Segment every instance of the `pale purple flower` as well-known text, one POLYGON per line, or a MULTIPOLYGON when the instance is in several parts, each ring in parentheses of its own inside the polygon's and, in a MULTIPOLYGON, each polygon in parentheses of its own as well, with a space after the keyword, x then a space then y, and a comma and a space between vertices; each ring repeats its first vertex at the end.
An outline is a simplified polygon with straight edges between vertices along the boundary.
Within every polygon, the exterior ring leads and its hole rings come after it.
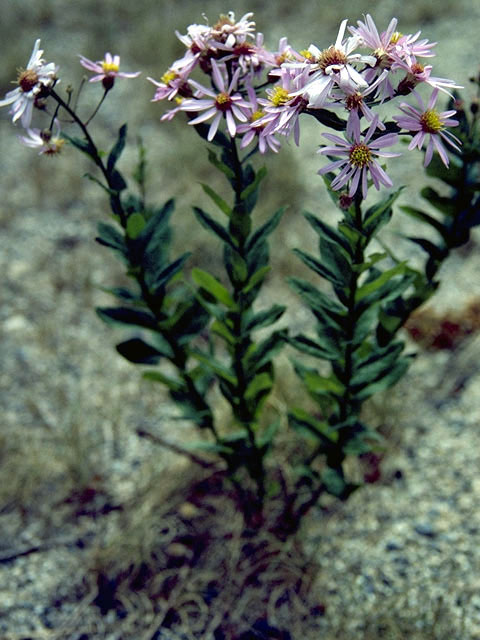
POLYGON ((235 93, 241 68, 237 69, 228 85, 225 76, 226 72, 225 68, 219 66, 216 61, 212 59, 212 82, 216 91, 206 87, 193 80, 189 80, 190 85, 197 90, 195 98, 183 100, 180 106, 181 110, 189 112, 205 112, 188 122, 191 126, 213 118, 207 137, 208 141, 213 140, 221 121, 225 116, 228 131, 232 137, 236 134, 237 126, 235 119, 245 123, 248 119, 242 108, 247 111, 251 109, 250 103, 242 97, 241 93, 235 93), (201 96, 209 96, 205 99, 201 96))
POLYGON ((371 140, 373 134, 377 128, 376 118, 371 124, 363 140, 358 120, 353 129, 351 139, 345 140, 334 134, 323 134, 325 138, 334 143, 334 146, 327 146, 320 149, 319 153, 330 156, 340 156, 340 160, 333 161, 318 171, 320 175, 340 169, 340 173, 335 177, 330 186, 335 190, 340 190, 351 180, 348 196, 353 197, 361 186, 363 199, 367 197, 368 183, 369 174, 376 189, 380 190, 380 184, 389 187, 393 186, 391 180, 376 160, 374 156, 386 158, 399 156, 399 153, 383 151, 385 147, 393 146, 398 140, 397 134, 390 133, 371 140))
POLYGON ((322 108, 326 101, 332 88, 336 85, 344 89, 355 90, 360 87, 365 88, 368 84, 364 77, 353 67, 351 63, 362 63, 373 66, 376 62, 375 57, 352 52, 359 46, 360 41, 359 37, 350 37, 343 41, 348 20, 343 20, 340 26, 335 44, 322 51, 312 44, 308 49, 310 56, 308 63, 310 70, 313 74, 308 83, 304 88, 305 93, 308 97, 309 103, 313 108, 322 108))
POLYGON ((269 149, 274 152, 278 152, 281 143, 275 137, 275 133, 265 133, 265 125, 259 126, 253 126, 265 113, 259 104, 255 91, 250 85, 247 89, 252 111, 249 118, 249 122, 241 124, 237 127, 237 133, 243 136, 240 147, 244 148, 250 144, 253 140, 257 140, 259 152, 262 154, 266 153, 269 149))
POLYGON ((34 46, 32 53, 25 69, 20 70, 16 81, 18 85, 15 89, 7 93, 4 99, 0 101, 0 107, 4 106, 11 105, 10 113, 14 115, 12 119, 14 123, 20 118, 23 127, 28 128, 32 119, 33 109, 36 100, 48 94, 48 89, 52 87, 56 81, 57 66, 53 63, 46 64, 42 56, 43 52, 40 48, 40 39, 37 39, 34 46))
POLYGON ((450 118, 456 113, 455 109, 441 112, 434 109, 439 91, 436 87, 431 95, 427 106, 418 94, 414 92, 421 108, 420 110, 406 103, 400 104, 400 109, 404 115, 393 117, 402 129, 415 133, 408 147, 409 151, 415 148, 421 149, 428 136, 424 167, 428 166, 432 158, 434 149, 438 152, 442 161, 447 168, 449 164, 449 160, 444 143, 446 143, 456 150, 460 152, 459 144, 461 144, 460 140, 450 132, 446 131, 446 127, 455 126, 459 124, 457 120, 450 118))
POLYGON ((243 43, 247 37, 251 37, 255 29, 255 22, 249 19, 253 16, 252 12, 247 13, 241 17, 237 22, 235 19, 235 13, 231 11, 226 15, 221 15, 218 22, 212 27, 211 34, 214 40, 222 42, 228 48, 233 48, 239 43, 243 43))
POLYGON ((173 100, 178 94, 182 97, 191 97, 192 93, 190 87, 187 83, 188 77, 191 70, 188 66, 184 66, 177 63, 183 61, 177 61, 162 75, 160 82, 150 77, 146 78, 157 87, 154 97, 151 101, 160 101, 164 99, 173 100))
POLYGON ((401 95, 407 95, 420 83, 425 83, 448 94, 451 98, 455 97, 447 89, 462 89, 463 87, 459 85, 454 81, 449 79, 431 76, 432 69, 432 65, 424 65, 418 62, 415 57, 411 57, 406 60, 399 60, 393 63, 392 69, 405 71, 406 75, 397 87, 397 93, 401 95))
POLYGON ((299 124, 299 115, 307 108, 307 98, 302 96, 304 92, 303 88, 308 80, 308 71, 307 67, 299 68, 292 66, 286 65, 281 67, 279 83, 266 91, 268 99, 258 99, 266 114, 254 122, 252 126, 263 128, 263 136, 278 133, 287 137, 293 129, 295 144, 299 144, 300 131, 299 124))
POLYGON ((65 140, 60 137, 60 127, 57 119, 54 120, 55 130, 54 132, 48 129, 41 130, 36 128, 26 128, 27 136, 19 136, 21 142, 26 146, 31 148, 35 148, 39 150, 39 155, 46 155, 51 156, 58 155, 62 149, 65 142, 65 140))
POLYGON ((120 56, 116 55, 112 57, 111 53, 107 52, 103 60, 94 62, 81 55, 80 56, 80 64, 86 69, 97 74, 88 80, 93 83, 101 81, 106 90, 111 89, 116 77, 125 78, 134 78, 139 76, 141 72, 128 73, 119 71, 120 65, 120 56))

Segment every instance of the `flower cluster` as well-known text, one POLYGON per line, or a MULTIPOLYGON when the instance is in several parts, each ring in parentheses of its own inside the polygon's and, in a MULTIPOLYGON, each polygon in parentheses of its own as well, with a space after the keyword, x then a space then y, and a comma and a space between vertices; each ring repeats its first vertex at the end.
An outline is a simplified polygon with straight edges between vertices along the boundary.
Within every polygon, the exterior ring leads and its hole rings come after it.
MULTIPOLYGON (((65 142, 60 133, 60 123, 57 116, 60 105, 59 103, 48 127, 43 129, 31 127, 34 107, 46 112, 46 100, 53 92, 55 85, 59 81, 57 76, 58 68, 54 63, 45 63, 40 45, 41 40, 37 38, 32 53, 25 69, 20 69, 16 82, 18 86, 6 94, 5 99, 0 101, 0 106, 10 106, 10 111, 14 124, 19 120, 28 135, 19 136, 20 141, 29 147, 38 149, 41 155, 55 155, 60 152, 65 142)), ((95 73, 90 82, 102 82, 106 94, 112 88, 116 77, 129 78, 137 77, 141 72, 129 73, 119 72, 120 56, 107 53, 103 61, 94 62, 80 55, 80 64, 87 69, 95 73)), ((103 97, 93 114, 97 112, 99 107, 103 100, 103 97)))
MULTIPOLYGON (((159 80, 147 78, 156 87, 153 101, 167 100, 175 105, 160 118, 168 121, 181 112, 187 113, 189 125, 209 125, 206 138, 212 142, 220 128, 225 128, 231 138, 239 138, 241 149, 253 145, 262 153, 279 151, 282 142, 292 134, 297 145, 300 138, 300 115, 307 114, 344 133, 344 139, 325 133, 328 142, 336 142, 321 150, 321 154, 341 158, 331 162, 318 173, 341 170, 331 184, 334 189, 348 188, 349 198, 360 190, 365 195, 371 177, 374 187, 391 182, 373 156, 391 157, 399 154, 383 150, 397 143, 399 134, 412 137, 408 150, 426 148, 425 165, 430 163, 434 150, 448 167, 448 147, 458 152, 458 139, 447 130, 457 125, 453 110, 438 112, 435 107, 438 95, 460 87, 452 80, 431 75, 433 66, 423 61, 432 58, 435 44, 420 38, 420 31, 414 34, 402 34, 397 29, 397 20, 392 18, 385 31, 379 31, 372 17, 368 14, 353 27, 343 20, 333 44, 322 49, 311 43, 305 50, 295 50, 284 36, 280 39, 277 50, 268 50, 264 45, 263 34, 256 32, 251 12, 237 20, 233 11, 221 16, 215 24, 191 24, 185 34, 175 33, 185 48, 184 55, 172 63, 159 80), (388 126, 380 117, 377 107, 391 102, 392 106, 387 135, 381 135, 388 126), (421 85, 432 93, 425 101, 418 92, 421 85), (420 108, 406 103, 405 96, 413 96, 420 108), (207 83, 193 76, 199 72, 207 76, 207 83), (366 151, 358 153, 359 145, 366 151)), ((57 68, 53 63, 45 64, 38 39, 27 66, 17 77, 17 88, 7 94, 0 106, 10 105, 14 123, 19 119, 29 134, 20 140, 46 153, 45 135, 31 128, 33 106, 43 108, 57 81, 57 68)), ((94 74, 90 82, 101 82, 105 91, 102 100, 86 124, 90 122, 117 78, 135 78, 141 73, 120 73, 120 56, 106 53, 104 60, 94 62, 80 55, 80 64, 94 74)), ((62 145, 53 145, 48 138, 47 147, 51 153, 62 145)), ((45 131, 52 131, 58 108, 45 131)))
POLYGON ((149 78, 157 87, 153 101, 175 101, 175 107, 161 117, 167 121, 180 112, 187 112, 191 126, 209 121, 208 140, 212 140, 223 120, 231 137, 241 137, 241 148, 256 142, 261 153, 280 150, 280 140, 292 134, 298 145, 300 134, 299 116, 305 113, 325 122, 324 114, 328 112, 345 113, 344 119, 337 118, 346 138, 325 134, 328 140, 336 143, 321 150, 321 154, 341 157, 320 170, 321 174, 339 169, 340 173, 331 184, 334 189, 341 189, 349 183, 350 198, 359 188, 365 196, 369 176, 377 189, 380 184, 391 186, 390 180, 373 156, 392 157, 400 154, 382 150, 397 143, 399 134, 414 135, 408 149, 422 148, 427 140, 425 164, 429 162, 435 149, 446 166, 449 162, 445 145, 458 150, 458 140, 445 129, 459 124, 452 117, 455 111, 436 112, 435 104, 439 90, 450 95, 450 90, 460 88, 453 80, 432 76, 432 66, 420 61, 432 57, 435 44, 420 38, 420 32, 405 35, 397 31, 397 19, 392 19, 384 32, 379 31, 371 15, 349 27, 347 20, 342 21, 334 43, 322 50, 312 43, 306 50, 297 51, 288 44, 287 38, 281 38, 277 51, 269 51, 264 47, 262 34, 256 32, 251 12, 236 21, 234 12, 230 12, 213 25, 189 25, 186 35, 176 34, 186 48, 184 56, 173 63, 159 81, 149 78), (398 103, 399 112, 391 117, 389 134, 379 137, 386 127, 375 110, 378 105, 403 98, 412 94, 421 106, 421 111, 403 102, 398 103), (426 106, 416 89, 422 84, 434 91, 426 106), (209 76, 211 88, 192 78, 191 74, 197 69, 209 76), (368 130, 361 142, 361 118, 366 120, 368 130))

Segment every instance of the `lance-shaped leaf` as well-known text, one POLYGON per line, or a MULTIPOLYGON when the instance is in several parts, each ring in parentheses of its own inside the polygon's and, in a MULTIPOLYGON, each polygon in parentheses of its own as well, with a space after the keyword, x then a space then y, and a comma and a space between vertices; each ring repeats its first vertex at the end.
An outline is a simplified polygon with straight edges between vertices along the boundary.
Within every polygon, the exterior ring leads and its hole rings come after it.
POLYGON ((273 305, 273 306, 252 316, 245 325, 244 332, 249 333, 250 331, 257 330, 272 325, 282 316, 286 309, 286 307, 281 305, 273 305))
POLYGON ((231 310, 236 310, 237 306, 230 293, 214 276, 199 268, 194 268, 192 271, 192 278, 199 287, 207 292, 219 302, 223 304, 231 310))
POLYGON ((433 228, 441 235, 445 242, 448 242, 448 237, 449 233, 448 228, 439 221, 439 220, 417 208, 403 205, 399 207, 399 208, 406 213, 411 216, 427 224, 433 228))
POLYGON ((234 243, 227 230, 204 211, 198 207, 193 207, 195 215, 201 224, 207 229, 211 231, 219 238, 224 242, 230 245, 234 249, 236 248, 234 243))
POLYGON ((367 385, 354 394, 358 401, 362 402, 369 397, 394 385, 405 373, 410 365, 410 361, 413 356, 406 357, 404 356, 396 361, 390 369, 381 377, 375 381, 367 385))
POLYGON ((204 183, 200 183, 204 191, 218 207, 227 217, 231 217, 232 210, 230 206, 216 192, 208 185, 204 183))
POLYGON ((126 232, 128 237, 133 240, 137 238, 141 233, 145 227, 146 221, 143 215, 139 212, 135 212, 128 216, 126 227, 126 232))
POLYGON ((120 253, 124 259, 126 255, 127 249, 123 235, 112 225, 100 222, 98 225, 98 236, 95 238, 98 243, 111 248, 120 253))
POLYGON ((254 176, 252 181, 243 190, 240 195, 241 200, 246 200, 257 190, 259 186, 261 181, 266 177, 267 171, 266 167, 261 167, 257 172, 253 174, 254 176))
POLYGON ((342 281, 340 276, 330 270, 319 260, 313 256, 299 249, 293 249, 293 252, 312 270, 319 275, 327 280, 336 287, 343 287, 344 283, 342 281))
POLYGON ((370 383, 387 374, 395 364, 403 350, 404 344, 400 342, 394 342, 385 347, 374 347, 372 352, 365 358, 355 361, 354 375, 352 377, 350 383, 355 392, 370 383))
POLYGON ((178 392, 183 391, 187 391, 184 381, 166 375, 161 372, 157 371, 148 371, 143 373, 143 378, 152 381, 157 382, 165 386, 170 390, 178 392))
POLYGON ((271 362, 274 356, 284 345, 288 335, 288 330, 279 330, 272 333, 269 337, 255 345, 251 345, 250 349, 246 355, 246 367, 251 371, 260 371, 266 364, 271 362))
POLYGON ((391 194, 379 203, 368 209, 365 216, 363 224, 363 232, 369 237, 378 231, 380 227, 387 223, 390 219, 392 214, 392 206, 404 187, 400 187, 397 191, 391 194))
POLYGON ((96 308, 96 311, 99 316, 104 322, 125 325, 131 325, 156 330, 158 326, 156 318, 150 313, 126 307, 120 307, 114 308, 105 307, 101 308, 96 308))
POLYGON ((235 178, 235 173, 229 165, 225 163, 218 159, 217 155, 210 149, 208 149, 208 158, 209 162, 219 170, 224 173, 227 178, 231 180, 235 178))
MULTIPOLYGON (((342 283, 342 289, 346 288, 350 282, 352 271, 352 263, 349 255, 346 256, 341 246, 334 242, 326 238, 320 237, 319 246, 322 264, 342 283)), ((345 293, 348 298, 348 289, 345 293)))
POLYGON ((288 343, 298 350, 302 352, 317 358, 327 360, 337 360, 339 357, 339 350, 334 348, 331 342, 324 341, 323 343, 319 343, 303 335, 300 335, 288 338, 288 343))
POLYGON ((71 144, 81 151, 86 154, 90 157, 95 160, 97 157, 97 153, 95 147, 86 139, 75 137, 70 136, 62 131, 62 137, 66 139, 71 144))
POLYGON ((321 322, 325 315, 330 318, 336 328, 343 331, 346 319, 346 309, 332 298, 312 285, 307 281, 297 277, 288 279, 289 284, 296 293, 300 295, 309 308, 314 312, 321 322))
POLYGON ((245 285, 242 290, 243 294, 247 294, 257 286, 261 284, 271 269, 271 266, 265 265, 253 273, 251 277, 247 281, 245 285))
POLYGON ((264 242, 267 238, 275 229, 278 225, 287 207, 282 207, 276 211, 270 219, 256 230, 254 232, 246 244, 246 253, 250 252, 259 244, 264 242))
POLYGON ((197 350, 189 350, 190 355, 212 372, 218 377, 224 380, 229 384, 234 386, 238 384, 237 378, 231 369, 230 369, 218 361, 210 355, 208 355, 197 350))
POLYGON ((116 346, 117 351, 125 358, 131 362, 137 364, 144 364, 146 365, 157 364, 164 354, 139 338, 134 338, 121 343, 116 346))
POLYGON ((365 284, 358 288, 355 297, 356 305, 363 300, 366 296, 369 296, 382 289, 379 289, 392 278, 398 275, 404 274, 406 270, 406 266, 403 262, 394 267, 383 272, 372 280, 367 281, 365 284))
POLYGON ((125 124, 120 127, 118 136, 117 140, 108 157, 107 162, 107 170, 110 174, 112 172, 120 156, 124 149, 126 141, 127 129, 127 124, 125 124))
MULTIPOLYGON (((145 274, 145 280, 148 287, 154 296, 159 294, 164 287, 181 271, 187 259, 191 256, 191 252, 186 252, 167 266, 161 269, 159 273, 152 273, 148 270, 145 274)), ((162 265, 158 265, 159 268, 162 265)))
POLYGON ((348 239, 344 235, 309 212, 305 212, 304 215, 307 220, 315 231, 320 237, 330 241, 343 248, 345 257, 353 256, 354 251, 348 239))
POLYGON ((294 407, 289 413, 289 424, 296 430, 307 434, 311 437, 313 436, 315 439, 323 441, 329 444, 334 443, 338 441, 338 432, 330 426, 327 422, 316 418, 302 408, 294 407))
POLYGON ((261 399, 269 393, 273 385, 273 380, 269 373, 263 372, 255 376, 248 385, 244 397, 248 402, 252 402, 258 405, 261 399))

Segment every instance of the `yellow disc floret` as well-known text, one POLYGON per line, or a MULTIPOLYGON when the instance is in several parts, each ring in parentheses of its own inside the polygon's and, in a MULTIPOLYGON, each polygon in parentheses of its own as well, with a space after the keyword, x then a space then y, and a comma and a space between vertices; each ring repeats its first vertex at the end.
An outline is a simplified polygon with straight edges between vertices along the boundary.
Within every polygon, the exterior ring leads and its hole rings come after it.
POLYGON ((271 91, 269 95, 269 98, 273 105, 277 107, 282 105, 286 103, 290 99, 288 91, 284 88, 279 86, 275 86, 271 91))
POLYGON ((109 62, 103 61, 101 64, 103 70, 105 74, 112 73, 117 73, 119 70, 119 65, 114 63, 115 62, 109 62))
POLYGON ((436 110, 432 109, 427 109, 422 115, 420 120, 421 122, 422 130, 427 133, 431 133, 433 134, 437 133, 444 128, 444 126, 441 120, 440 116, 436 110))
POLYGON ((178 74, 174 71, 170 69, 163 74, 161 78, 161 82, 167 85, 171 82, 178 77, 178 74))
POLYGON ((355 167, 362 168, 368 165, 371 160, 371 154, 370 150, 367 145, 363 144, 356 144, 351 147, 349 156, 349 160, 351 164, 355 167))
POLYGON ((345 65, 347 62, 347 57, 344 52, 340 50, 335 48, 334 46, 330 46, 330 47, 322 51, 318 61, 319 68, 325 73, 327 68, 333 65, 345 65))
POLYGON ((232 102, 232 100, 229 94, 222 92, 217 95, 215 101, 215 105, 217 109, 224 112, 229 110, 231 106, 232 102))

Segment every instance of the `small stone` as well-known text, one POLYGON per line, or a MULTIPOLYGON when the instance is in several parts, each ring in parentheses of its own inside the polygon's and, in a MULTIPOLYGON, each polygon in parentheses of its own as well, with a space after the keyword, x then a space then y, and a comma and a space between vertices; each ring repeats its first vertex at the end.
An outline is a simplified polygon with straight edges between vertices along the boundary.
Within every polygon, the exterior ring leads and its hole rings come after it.
POLYGON ((430 523, 419 523, 414 526, 414 530, 420 535, 431 538, 434 538, 437 534, 430 523))

